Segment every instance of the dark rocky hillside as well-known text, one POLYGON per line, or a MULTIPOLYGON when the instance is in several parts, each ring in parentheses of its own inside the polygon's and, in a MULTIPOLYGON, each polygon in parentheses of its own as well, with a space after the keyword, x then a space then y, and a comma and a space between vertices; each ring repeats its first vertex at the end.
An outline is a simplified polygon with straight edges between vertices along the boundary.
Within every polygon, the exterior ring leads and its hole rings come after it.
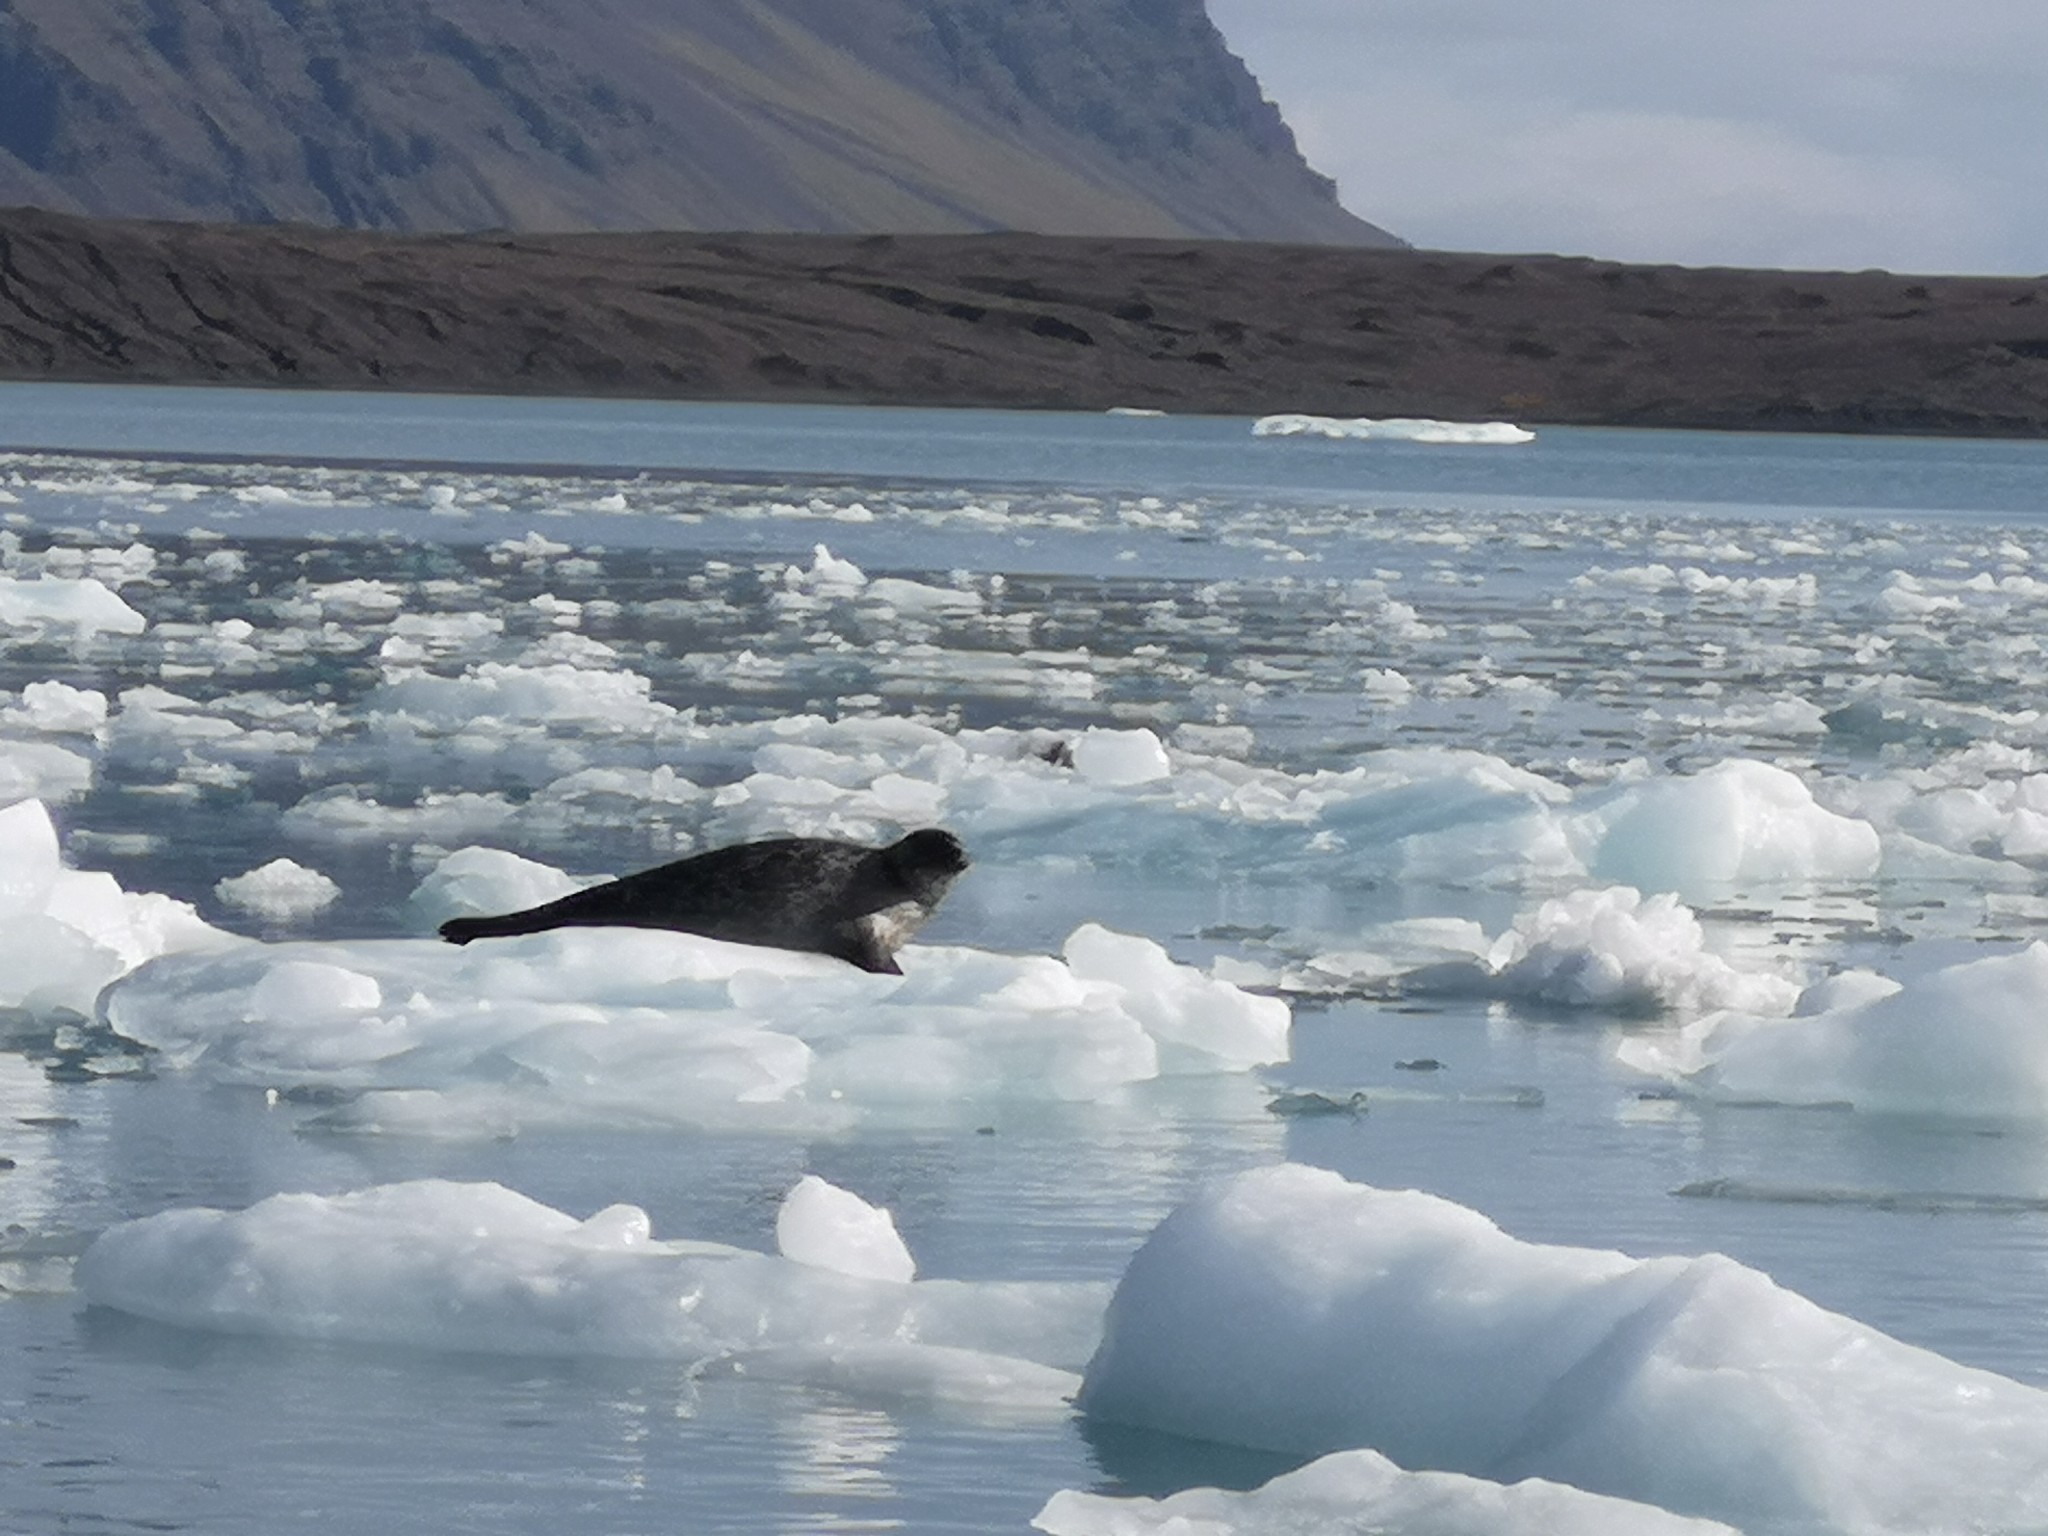
POLYGON ((0 202, 97 215, 319 224, 399 230, 717 229, 929 232, 991 230, 1396 243, 1338 207, 1331 185, 1302 162, 1290 131, 1210 23, 1201 0, 0 0, 0 202))
POLYGON ((120 223, 0 210, 0 377, 1103 409, 1114 404, 1242 414, 1282 411, 1732 428, 2048 435, 2048 281, 1680 269, 1570 260, 1242 243, 993 236, 651 235, 410 237, 324 230, 120 223))

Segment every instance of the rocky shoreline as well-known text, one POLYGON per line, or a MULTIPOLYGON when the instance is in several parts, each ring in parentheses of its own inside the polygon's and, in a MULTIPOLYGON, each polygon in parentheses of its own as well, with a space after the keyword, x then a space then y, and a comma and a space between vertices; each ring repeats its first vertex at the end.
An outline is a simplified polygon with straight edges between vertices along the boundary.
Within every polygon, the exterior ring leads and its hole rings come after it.
POLYGON ((105 221, 0 209, 0 377, 17 380, 228 384, 598 396, 1236 413, 1303 412, 1753 430, 2048 436, 2048 280, 1654 267, 1574 259, 1201 241, 1029 236, 889 236, 641 234, 402 236, 312 228, 105 221))

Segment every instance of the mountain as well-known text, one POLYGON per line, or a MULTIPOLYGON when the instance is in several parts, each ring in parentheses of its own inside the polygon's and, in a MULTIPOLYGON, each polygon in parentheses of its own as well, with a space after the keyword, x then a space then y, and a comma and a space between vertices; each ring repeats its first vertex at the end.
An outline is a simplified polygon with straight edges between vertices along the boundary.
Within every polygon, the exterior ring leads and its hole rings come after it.
POLYGON ((335 225, 403 231, 640 229, 935 233, 1011 229, 1070 234, 1243 238, 1386 246, 1400 242, 1344 211, 1196 0, 0 0, 0 204, 125 217, 335 225))

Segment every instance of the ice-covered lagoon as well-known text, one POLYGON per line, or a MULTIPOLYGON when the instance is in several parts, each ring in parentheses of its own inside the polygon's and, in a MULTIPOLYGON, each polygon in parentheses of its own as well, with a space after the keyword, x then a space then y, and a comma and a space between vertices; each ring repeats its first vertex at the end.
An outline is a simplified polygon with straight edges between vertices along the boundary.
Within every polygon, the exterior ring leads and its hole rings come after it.
POLYGON ((5 1525, 464 1530, 907 1529, 1246 1530, 1338 1520, 1413 1532, 1692 1528, 1611 1495, 1757 1530, 2022 1529, 2048 1520, 2048 951, 2048 786, 2039 620, 2048 604, 2048 447, 1551 431, 1522 446, 1254 438, 1244 422, 4 388, 0 440, 50 450, 0 458, 0 1060, 5 1525), (777 830, 873 836, 937 820, 961 832, 978 861, 895 982, 662 936, 589 934, 459 951, 417 940, 438 913, 777 830))

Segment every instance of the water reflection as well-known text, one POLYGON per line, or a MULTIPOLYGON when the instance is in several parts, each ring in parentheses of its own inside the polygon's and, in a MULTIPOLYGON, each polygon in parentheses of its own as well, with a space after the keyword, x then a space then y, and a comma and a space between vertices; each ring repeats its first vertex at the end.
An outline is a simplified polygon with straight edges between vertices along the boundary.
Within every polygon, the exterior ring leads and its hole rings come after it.
POLYGON ((780 1483, 788 1499, 787 1511, 776 1529, 789 1533, 885 1531, 900 1528, 905 1522, 881 1511, 899 1496, 886 1468, 903 1441, 900 1429, 887 1413, 840 1404, 814 1403, 801 1409, 781 1426, 787 1452, 776 1466, 780 1483))

